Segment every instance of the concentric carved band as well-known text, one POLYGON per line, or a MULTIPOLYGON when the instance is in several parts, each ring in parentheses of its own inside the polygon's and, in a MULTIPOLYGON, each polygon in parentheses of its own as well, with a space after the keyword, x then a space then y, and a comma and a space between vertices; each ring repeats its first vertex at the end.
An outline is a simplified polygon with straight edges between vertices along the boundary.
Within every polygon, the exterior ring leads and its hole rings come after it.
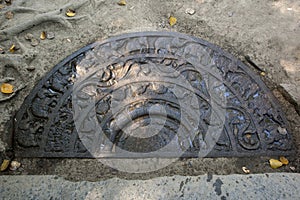
POLYGON ((14 147, 18 156, 53 157, 120 157, 126 152, 150 153, 146 156, 166 156, 177 156, 179 151, 184 156, 199 156, 201 151, 206 151, 205 156, 215 157, 222 156, 243 156, 288 154, 292 149, 292 141, 287 122, 276 100, 261 80, 241 62, 208 42, 188 36, 176 33, 146 32, 125 35, 109 39, 103 42, 97 42, 80 50, 64 60, 45 76, 26 99, 16 117, 15 140, 14 147))

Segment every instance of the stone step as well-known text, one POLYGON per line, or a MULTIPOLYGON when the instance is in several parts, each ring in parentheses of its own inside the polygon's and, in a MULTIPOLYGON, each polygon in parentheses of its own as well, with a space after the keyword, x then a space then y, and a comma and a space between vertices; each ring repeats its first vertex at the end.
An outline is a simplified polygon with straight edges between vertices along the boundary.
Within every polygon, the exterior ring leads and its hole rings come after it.
POLYGON ((295 173, 271 173, 269 174, 231 175, 212 175, 190 176, 184 176, 160 177, 147 180, 127 180, 116 178, 94 182, 83 181, 77 182, 71 182, 62 178, 53 175, 39 176, 28 175, 16 176, 0 176, 0 195, 1 199, 113 199, 185 199, 283 199, 300 199, 300 175, 295 173))

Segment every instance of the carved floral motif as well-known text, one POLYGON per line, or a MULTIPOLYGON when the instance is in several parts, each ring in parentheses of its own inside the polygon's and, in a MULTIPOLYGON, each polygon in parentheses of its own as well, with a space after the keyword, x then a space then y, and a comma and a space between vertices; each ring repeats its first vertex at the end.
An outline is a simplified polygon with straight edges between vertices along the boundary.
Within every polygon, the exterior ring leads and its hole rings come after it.
POLYGON ((15 141, 16 152, 19 156, 90 157, 92 152, 107 152, 117 154, 115 146, 134 152, 147 152, 156 151, 176 139, 178 149, 185 149, 188 156, 197 156, 199 150, 207 148, 210 144, 206 138, 216 141, 207 156, 234 156, 275 154, 277 152, 289 152, 292 148, 290 132, 285 118, 273 96, 259 78, 255 75, 242 63, 216 47, 204 41, 176 33, 154 33, 132 34, 118 37, 99 43, 93 44, 76 53, 68 60, 55 67, 36 87, 25 101, 16 118, 15 141), (188 106, 188 100, 195 94, 197 103, 189 106, 193 109, 201 111, 197 117, 180 105, 181 100, 188 106), (141 134, 148 129, 158 131, 157 135, 140 139, 134 134, 141 134), (93 145, 98 142, 94 150, 86 149, 87 145, 93 145), (195 135, 190 133, 191 125, 196 127, 195 135), (210 130, 220 130, 220 134, 216 136, 210 130), (74 109, 74 99, 76 99, 76 108, 74 109), (224 115, 223 122, 220 116, 224 115), (99 135, 99 126, 102 130, 99 135), (74 86, 76 91, 74 95, 74 86))

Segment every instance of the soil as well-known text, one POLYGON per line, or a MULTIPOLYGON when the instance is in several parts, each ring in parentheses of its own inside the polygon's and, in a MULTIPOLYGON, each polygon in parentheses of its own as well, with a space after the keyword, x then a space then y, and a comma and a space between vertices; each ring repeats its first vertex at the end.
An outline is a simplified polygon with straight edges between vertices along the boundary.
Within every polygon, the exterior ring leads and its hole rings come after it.
MULTIPOLYGON (((0 0, 4 7, 0 9, 0 83, 8 81, 8 76, 15 79, 9 82, 14 85, 17 91, 14 96, 0 95, 0 153, 8 150, 9 145, 8 140, 11 127, 9 123, 25 98, 40 79, 58 63, 63 59, 80 48, 98 40, 129 32, 150 31, 173 31, 195 36, 215 44, 237 57, 258 73, 260 72, 246 61, 245 56, 267 74, 262 78, 278 99, 289 121, 296 147, 300 147, 300 123, 298 94, 293 93, 281 86, 286 83, 292 88, 299 88, 300 84, 300 2, 296 0, 251 0, 247 1, 233 0, 218 1, 214 0, 184 0, 180 1, 146 0, 128 0, 125 6, 118 5, 116 0, 81 0, 77 1, 55 0, 51 1, 13 0, 11 5, 7 5, 4 1, 0 0), (55 33, 55 37, 51 39, 40 40, 40 35, 42 31, 55 33), (76 10, 76 17, 68 17, 64 14, 68 8, 76 10), (26 40, 25 36, 30 33, 39 43, 33 46, 32 41, 26 40), (171 27, 168 22, 169 15, 177 18, 177 23, 171 27), (187 8, 195 10, 193 16, 185 12, 187 8), (17 47, 13 53, 8 50, 13 44, 17 47), (11 11, 13 15, 6 18, 5 13, 11 11)), ((300 164, 299 151, 295 155, 288 157, 290 164, 275 170, 270 168, 268 162, 269 157, 245 158, 225 158, 181 159, 161 170, 145 174, 131 174, 120 172, 105 166, 96 160, 90 159, 33 159, 15 158, 23 164, 20 169, 14 172, 8 171, 0 174, 56 174, 71 180, 93 180, 106 179, 114 176, 130 179, 146 179, 159 176, 182 175, 198 175, 207 173, 222 174, 243 173, 242 167, 246 166, 252 173, 287 172, 300 172, 300 164), (293 171, 289 167, 296 167, 293 171)))

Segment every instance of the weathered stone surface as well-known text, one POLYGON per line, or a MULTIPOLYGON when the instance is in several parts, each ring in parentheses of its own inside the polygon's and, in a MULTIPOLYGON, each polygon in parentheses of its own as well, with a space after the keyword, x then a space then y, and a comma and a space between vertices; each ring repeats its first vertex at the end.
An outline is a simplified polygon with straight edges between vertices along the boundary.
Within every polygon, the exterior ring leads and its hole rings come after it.
MULTIPOLYGON (((283 60, 279 61, 282 66, 288 78, 288 79, 285 80, 279 85, 288 93, 285 95, 290 102, 294 105, 299 115, 300 113, 300 64, 299 57, 298 59, 297 57, 292 60, 294 61, 283 60)), ((298 55, 300 55, 300 51, 299 50, 295 50, 298 55)))
POLYGON ((182 155, 189 157, 207 156, 211 157, 226 156, 280 155, 289 153, 293 148, 288 124, 275 98, 260 79, 246 65, 217 47, 203 40, 177 33, 161 32, 142 32, 123 35, 101 42, 92 44, 76 52, 59 64, 39 82, 24 102, 15 119, 14 147, 18 156, 49 157, 137 157, 141 156, 148 157, 178 157, 182 155), (283 135, 281 130, 285 130, 283 135))
MULTIPOLYGON (((250 54, 256 54, 253 58, 256 64, 263 68, 267 69, 267 75, 275 83, 282 83, 287 79, 278 61, 282 59, 293 61, 294 57, 299 59, 299 48, 300 43, 298 1, 294 0, 285 3, 278 1, 250 0, 246 2, 234 2, 230 0, 218 1, 195 1, 183 0, 179 3, 175 1, 133 1, 129 2, 128 7, 119 7, 104 1, 99 1, 95 4, 87 0, 83 0, 87 2, 82 8, 78 16, 92 16, 83 20, 69 20, 73 26, 72 34, 63 26, 58 23, 52 24, 45 22, 35 26, 17 35, 16 39, 1 41, 0 47, 6 51, 12 43, 21 43, 28 51, 19 50, 13 54, 3 54, 0 59, 2 64, 7 63, 7 67, 0 65, 1 75, 15 78, 13 85, 26 84, 26 88, 10 100, 0 104, 2 115, 0 119, 0 149, 8 148, 7 142, 4 138, 7 133, 6 123, 19 108, 24 100, 38 80, 50 70, 56 63, 81 47, 94 41, 98 38, 105 38, 109 36, 126 32, 152 30, 161 30, 160 22, 165 22, 164 30, 171 30, 198 36, 212 42, 241 57, 250 54), (41 31, 56 32, 55 40, 45 40, 36 47, 32 47, 28 41, 24 41, 24 36, 28 33, 36 33, 37 38, 41 31), (170 28, 167 24, 167 18, 170 7, 177 11, 176 16, 179 20, 176 26, 170 28), (197 11, 192 17, 184 12, 186 8, 192 8, 197 11), (35 68, 34 72, 27 69, 35 68), (8 58, 12 62, 5 62, 8 58), (255 3, 256 8, 252 9, 255 3), (91 12, 94 8, 96 12, 91 12)), ((36 12, 29 12, 33 9, 50 12, 64 8, 65 2, 60 0, 46 1, 40 4, 35 4, 33 0, 16 1, 1 11, 6 12, 11 9, 17 16, 12 20, 4 20, 0 27, 7 29, 13 29, 35 19, 36 12), (22 10, 18 10, 19 3, 29 11, 24 13, 22 10)), ((63 17, 63 13, 57 12, 63 17)), ((77 2, 71 3, 77 5, 77 2)))
POLYGON ((55 176, 0 176, 0 196, 5 199, 98 199, 113 199, 111 200, 123 199, 214 199, 299 199, 300 195, 299 186, 300 188, 300 175, 288 173, 274 173, 269 174, 233 175, 222 176, 216 175, 160 177, 148 180, 127 180, 115 178, 97 182, 89 182, 85 181, 77 182, 71 182, 55 176))
POLYGON ((299 104, 300 100, 300 90, 299 85, 293 84, 280 84, 280 86, 282 86, 290 95, 293 100, 299 104))

